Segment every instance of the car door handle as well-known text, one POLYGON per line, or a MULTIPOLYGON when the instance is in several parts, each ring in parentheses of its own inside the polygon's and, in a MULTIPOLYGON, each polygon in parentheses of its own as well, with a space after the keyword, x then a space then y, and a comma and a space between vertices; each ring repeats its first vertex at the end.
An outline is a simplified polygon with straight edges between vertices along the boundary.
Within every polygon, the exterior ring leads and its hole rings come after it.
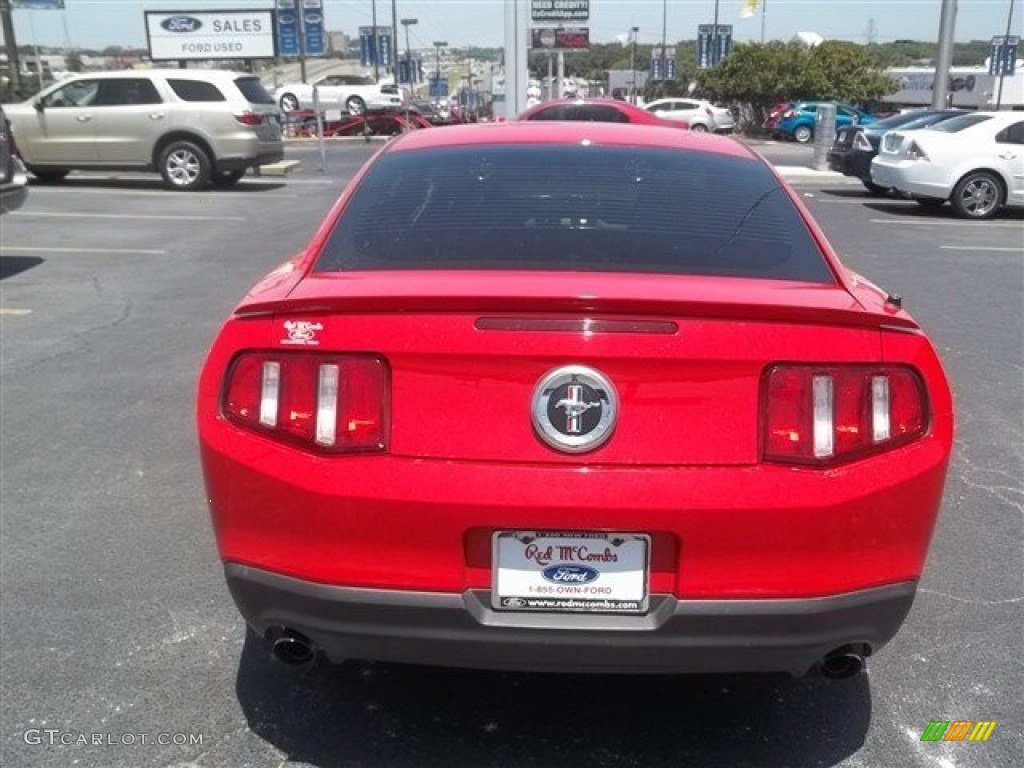
POLYGON ((1014 159, 1018 156, 1014 152, 1008 151, 1003 153, 999 154, 999 158, 1007 160, 1014 159))
POLYGON ((76 117, 77 121, 82 123, 90 121, 93 117, 90 115, 80 115, 76 117))
POLYGON ((162 113, 156 112, 158 113, 151 113, 149 116, 151 120, 158 120, 166 118, 166 113, 162 113))

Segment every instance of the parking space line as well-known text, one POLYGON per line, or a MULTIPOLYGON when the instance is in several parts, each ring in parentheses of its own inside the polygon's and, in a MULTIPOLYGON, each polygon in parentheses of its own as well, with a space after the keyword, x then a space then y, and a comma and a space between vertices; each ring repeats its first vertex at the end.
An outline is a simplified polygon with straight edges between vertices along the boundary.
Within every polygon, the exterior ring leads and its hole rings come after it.
POLYGON ((965 246, 943 245, 940 249, 951 250, 974 251, 1013 252, 1024 255, 1024 248, 1020 247, 1005 247, 983 246, 965 246))
POLYGON ((246 221, 246 217, 227 216, 164 215, 122 214, 80 213, 36 211, 22 211, 13 212, 7 215, 11 216, 28 217, 75 218, 150 220, 195 221, 246 221))
MULTIPOLYGON (((90 194, 102 194, 116 196, 144 196, 161 197, 167 199, 180 200, 189 199, 166 191, 152 190, 106 189, 76 187, 59 188, 55 187, 35 189, 32 194, 37 195, 40 191, 65 193, 69 189, 73 189, 75 194, 85 193, 90 194)), ((240 200, 247 198, 242 197, 245 191, 243 188, 228 192, 206 191, 200 193, 200 199, 207 199, 211 197, 222 199, 227 199, 234 197, 240 200)), ((259 192, 260 199, 275 198, 297 198, 298 194, 267 193, 259 192)), ((255 182, 251 186, 270 186, 260 182, 255 182)))
POLYGON ((11 316, 24 316, 32 313, 31 309, 10 308, 6 308, 0 307, 0 315, 11 316))
POLYGON ((951 221, 934 218, 927 219, 870 219, 870 223, 885 224, 910 225, 923 225, 928 226, 941 225, 980 228, 1009 228, 1020 229, 1024 228, 1021 222, 963 221, 951 221))
POLYGON ((145 249, 114 249, 92 248, 52 247, 14 246, 6 244, 3 249, 7 252, 34 253, 38 252, 45 253, 88 253, 124 255, 131 254, 146 255, 167 255, 167 250, 145 249))

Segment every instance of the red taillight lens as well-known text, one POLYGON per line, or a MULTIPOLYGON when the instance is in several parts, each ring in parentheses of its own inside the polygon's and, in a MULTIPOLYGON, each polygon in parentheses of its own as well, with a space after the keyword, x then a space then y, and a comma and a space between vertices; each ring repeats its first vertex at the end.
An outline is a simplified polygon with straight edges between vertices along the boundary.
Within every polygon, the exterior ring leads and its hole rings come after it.
POLYGON ((927 161, 929 159, 927 154, 916 141, 911 141, 907 150, 907 158, 914 160, 923 160, 927 161))
POLYGON ((222 407, 225 415, 232 422, 314 449, 342 453, 386 450, 389 430, 389 373, 385 361, 377 356, 347 355, 248 353, 238 357, 229 370, 222 407))
POLYGON ((767 370, 762 392, 763 454, 766 461, 807 464, 829 464, 844 461, 863 454, 903 445, 923 435, 927 427, 927 411, 923 385, 917 374, 908 368, 893 366, 798 366, 780 365, 767 370))
POLYGON ((785 119, 789 119, 797 116, 797 112, 794 110, 788 110, 783 113, 782 117, 785 119))
POLYGON ((234 113, 234 116, 237 121, 242 124, 252 126, 256 126, 260 125, 264 122, 264 118, 262 115, 249 111, 238 113, 234 113))

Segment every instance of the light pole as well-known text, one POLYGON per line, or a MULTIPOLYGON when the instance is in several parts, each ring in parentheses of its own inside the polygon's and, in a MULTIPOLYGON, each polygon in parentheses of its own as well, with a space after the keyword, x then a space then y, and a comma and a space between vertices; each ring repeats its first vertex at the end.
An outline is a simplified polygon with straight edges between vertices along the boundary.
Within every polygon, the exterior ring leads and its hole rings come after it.
MULTIPOLYGON (((404 28, 406 47, 406 67, 409 86, 409 101, 408 103, 411 107, 411 102, 414 95, 414 86, 413 79, 412 62, 409 38, 409 27, 418 23, 418 19, 414 18, 402 18, 401 23, 404 28)), ((407 107, 406 118, 407 124, 409 120, 409 111, 407 107)))
POLYGON ((718 47, 719 8, 719 0, 715 0, 714 9, 714 14, 712 40, 712 53, 711 58, 712 66, 715 66, 720 63, 718 47))
POLYGON ((635 26, 631 28, 632 41, 631 54, 631 80, 630 103, 636 105, 636 66, 637 40, 639 28, 635 26))
POLYGON ((409 27, 418 23, 418 19, 414 18, 403 18, 400 22, 404 28, 406 47, 407 76, 411 95, 414 89, 414 85, 411 54, 409 38, 409 27))
POLYGON ((379 58, 380 50, 377 26, 376 0, 371 0, 372 24, 372 52, 374 71, 374 82, 379 84, 380 79, 379 70, 379 58))
MULTIPOLYGON (((1004 79, 1006 74, 1004 65, 1000 64, 999 69, 1000 73, 999 78, 996 107, 996 110, 1000 110, 1002 105, 1002 100, 1004 79)), ((1007 22, 1006 35, 1004 39, 1004 45, 1009 45, 1009 40, 1012 30, 1012 22, 1014 6, 1014 0, 1010 0, 1007 22)))
POLYGON ((661 62, 660 72, 662 80, 661 87, 661 95, 665 96, 665 82, 667 79, 666 63, 667 29, 667 0, 663 0, 663 14, 662 37, 660 56, 661 62))
POLYGON ((436 65, 435 84, 436 92, 435 97, 439 102, 441 98, 440 77, 441 49, 449 44, 445 41, 434 41, 433 44, 436 50, 436 65))
POLYGON ((398 34, 398 22, 396 0, 392 0, 391 6, 392 14, 392 41, 391 45, 392 63, 392 70, 396 87, 400 85, 398 74, 399 41, 398 34))

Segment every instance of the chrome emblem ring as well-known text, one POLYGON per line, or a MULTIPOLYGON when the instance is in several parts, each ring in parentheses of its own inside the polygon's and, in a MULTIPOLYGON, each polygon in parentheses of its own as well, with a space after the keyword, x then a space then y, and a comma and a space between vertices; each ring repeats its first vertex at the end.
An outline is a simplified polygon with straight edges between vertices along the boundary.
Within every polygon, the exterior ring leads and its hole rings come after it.
POLYGON ((551 447, 567 453, 584 453, 598 448, 610 438, 618 416, 618 396, 610 380, 600 372, 585 366, 571 365, 555 369, 545 374, 535 388, 532 401, 532 419, 534 428, 541 439, 551 447))

